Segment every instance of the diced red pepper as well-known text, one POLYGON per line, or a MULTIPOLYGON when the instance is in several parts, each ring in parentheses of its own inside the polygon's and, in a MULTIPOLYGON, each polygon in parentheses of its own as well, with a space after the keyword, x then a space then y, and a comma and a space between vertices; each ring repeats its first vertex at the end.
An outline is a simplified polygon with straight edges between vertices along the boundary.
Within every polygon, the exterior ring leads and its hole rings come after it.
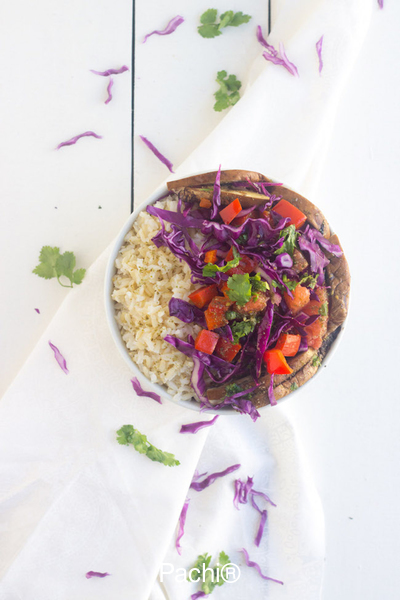
POLYGON ((225 224, 228 224, 241 212, 242 208, 239 199, 236 199, 219 212, 220 215, 225 224))
POLYGON ((281 350, 277 349, 272 349, 265 352, 263 356, 264 361, 267 367, 268 374, 289 374, 293 372, 293 371, 288 364, 281 350))
POLYGON ((212 204, 210 200, 205 198, 201 198, 200 201, 199 206, 202 208, 211 208, 212 204))
POLYGON ((219 357, 231 363, 240 350, 242 345, 236 344, 224 338, 220 337, 216 346, 215 350, 215 354, 219 357))
POLYGON ((284 292, 284 299, 289 309, 293 315, 297 314, 301 310, 308 304, 310 297, 310 293, 309 289, 304 286, 297 285, 295 289, 292 291, 293 297, 292 299, 287 292, 284 292))
POLYGON ((195 344, 195 349, 211 355, 216 347, 219 340, 220 336, 214 332, 202 329, 199 333, 196 339, 195 344))
POLYGON ((228 292, 229 286, 228 288, 228 283, 225 281, 219 285, 219 289, 223 294, 226 298, 229 298, 228 292))
POLYGON ((273 208, 274 211, 283 217, 290 217, 289 225, 294 224, 297 230, 304 224, 306 220, 306 216, 296 207, 289 202, 283 199, 281 199, 273 208))
POLYGON ((207 263, 215 264, 215 263, 217 260, 217 251, 215 248, 214 250, 210 250, 205 253, 205 257, 204 262, 207 263))
POLYGON ((233 245, 229 250, 225 258, 225 261, 228 262, 234 259, 233 249, 233 245))
POLYGON ((290 334, 284 333, 280 335, 275 347, 277 349, 281 350, 285 357, 291 357, 296 355, 299 349, 301 340, 301 336, 297 334, 290 334))
POLYGON ((230 299, 222 296, 215 296, 212 300, 209 306, 205 312, 205 317, 208 329, 211 330, 218 328, 228 324, 228 320, 225 318, 225 314, 228 309, 234 303, 230 299))
POLYGON ((216 284, 213 284, 209 286, 202 287, 196 290, 189 295, 189 299, 199 308, 203 308, 207 304, 216 296, 218 295, 218 289, 216 284))

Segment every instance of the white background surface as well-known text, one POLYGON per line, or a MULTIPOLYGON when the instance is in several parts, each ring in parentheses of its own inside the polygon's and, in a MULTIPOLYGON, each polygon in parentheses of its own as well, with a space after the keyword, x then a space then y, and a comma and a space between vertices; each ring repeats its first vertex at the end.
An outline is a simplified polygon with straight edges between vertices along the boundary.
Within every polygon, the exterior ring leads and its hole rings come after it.
MULTIPOLYGON (((338 231, 350 263, 353 279, 351 315, 342 344, 330 365, 299 400, 288 400, 285 406, 303 440, 325 510, 327 550, 324 600, 398 599, 400 584, 397 562, 400 553, 399 494, 399 393, 396 379, 399 351, 396 339, 396 302, 399 291, 397 258, 399 254, 398 220, 399 212, 395 183, 400 155, 398 98, 400 94, 400 76, 398 71, 400 6, 392 0, 387 0, 384 11, 375 10, 368 38, 343 96, 318 195, 318 203, 338 231)), ((107 80, 88 72, 131 63, 131 6, 127 0, 116 4, 90 0, 53 3, 43 0, 37 7, 23 1, 0 7, 0 54, 2 63, 0 156, 1 246, 1 393, 6 389, 67 293, 54 281, 45 281, 31 274, 42 244, 56 245, 75 252, 79 266, 88 266, 117 232, 130 211, 130 73, 115 76, 114 99, 107 107, 104 103, 107 80), (103 140, 85 139, 56 153, 53 148, 60 142, 90 128, 103 136, 103 140)), ((214 41, 201 39, 195 32, 198 16, 211 5, 204 0, 193 3, 150 1, 137 3, 137 34, 139 42, 145 33, 165 26, 171 16, 181 13, 187 20, 170 38, 151 38, 137 49, 136 63, 135 133, 148 136, 177 166, 223 117, 212 111, 215 72, 223 68, 238 75, 245 87, 247 69, 260 50, 254 38, 242 35, 245 27, 253 31, 257 22, 267 23, 266 6, 258 2, 218 2, 220 10, 243 9, 255 18, 237 30, 231 28, 214 41)), ((135 201, 142 201, 169 173, 138 141, 135 148, 135 201)))

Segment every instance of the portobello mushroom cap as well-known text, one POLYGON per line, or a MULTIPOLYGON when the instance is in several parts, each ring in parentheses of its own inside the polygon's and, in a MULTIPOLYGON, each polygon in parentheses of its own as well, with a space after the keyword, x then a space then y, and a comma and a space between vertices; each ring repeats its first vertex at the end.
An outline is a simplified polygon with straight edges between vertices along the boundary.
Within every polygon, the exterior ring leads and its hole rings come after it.
MULTIPOLYGON (((339 259, 323 249, 323 252, 330 261, 325 270, 326 284, 329 294, 329 314, 327 332, 319 350, 310 349, 287 360, 293 371, 290 375, 274 375, 274 394, 277 401, 308 381, 317 371, 320 365, 340 331, 347 316, 350 286, 350 273, 344 253, 339 259)), ((221 203, 227 204, 238 197, 243 208, 264 203, 269 197, 254 191, 228 187, 230 183, 244 181, 274 183, 271 179, 257 172, 241 170, 221 171, 221 203)), ((268 187, 268 192, 286 200, 295 206, 306 215, 307 222, 332 243, 341 246, 337 235, 333 234, 323 213, 311 202, 287 187, 277 185, 268 187)), ((201 189, 207 186, 214 186, 217 171, 167 182, 168 190, 177 192, 186 200, 197 201, 201 198, 212 199, 213 191, 201 189)), ((269 403, 268 390, 271 376, 264 371, 259 380, 259 386, 248 397, 257 409, 269 403)), ((219 404, 227 394, 226 385, 210 387, 207 391, 207 396, 211 404, 219 404)), ((228 383, 236 383, 243 391, 255 386, 253 378, 249 376, 228 383)), ((307 267, 307 259, 302 255, 296 255, 299 271, 307 267)))

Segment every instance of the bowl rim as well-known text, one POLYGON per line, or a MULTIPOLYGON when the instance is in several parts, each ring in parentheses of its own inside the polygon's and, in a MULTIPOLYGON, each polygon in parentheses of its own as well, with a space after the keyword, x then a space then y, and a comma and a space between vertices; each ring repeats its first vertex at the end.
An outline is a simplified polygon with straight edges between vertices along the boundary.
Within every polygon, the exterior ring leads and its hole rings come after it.
MULTIPOLYGON (((113 241, 105 272, 104 291, 104 298, 106 318, 111 335, 117 348, 130 369, 139 380, 149 391, 156 393, 164 399, 190 410, 197 412, 201 411, 200 403, 194 400, 174 400, 162 385, 154 383, 147 378, 132 359, 122 338, 115 316, 115 303, 112 297, 113 285, 112 281, 116 271, 115 262, 127 234, 138 216, 148 205, 153 204, 169 192, 165 181, 145 200, 132 212, 113 241)), ((322 361, 319 369, 306 383, 279 400, 278 405, 302 391, 323 370, 321 366, 327 366, 335 353, 342 338, 347 323, 350 307, 350 298, 349 296, 348 310, 346 318, 336 338, 332 343, 326 356, 322 361)), ((239 415, 239 412, 228 406, 220 410, 206 409, 206 414, 222 415, 239 415)), ((257 409, 259 411, 272 406, 268 404, 257 409)), ((187 175, 187 177, 203 173, 202 171, 187 175)))

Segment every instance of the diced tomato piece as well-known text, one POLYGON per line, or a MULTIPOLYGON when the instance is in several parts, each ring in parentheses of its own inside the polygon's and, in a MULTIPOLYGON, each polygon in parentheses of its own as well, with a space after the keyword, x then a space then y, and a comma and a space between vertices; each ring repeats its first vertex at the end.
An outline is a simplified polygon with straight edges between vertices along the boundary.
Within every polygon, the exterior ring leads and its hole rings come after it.
POLYGON ((230 299, 222 296, 215 296, 212 300, 209 306, 205 312, 205 317, 208 329, 211 330, 218 328, 228 324, 228 320, 225 318, 225 314, 228 309, 234 303, 230 299))
POLYGON ((264 361, 267 367, 268 374, 289 374, 293 372, 293 370, 288 364, 281 350, 277 349, 272 349, 265 352, 263 356, 264 361))
POLYGON ((189 295, 189 299, 199 308, 203 308, 207 304, 216 296, 218 295, 218 289, 216 284, 213 284, 209 286, 202 287, 196 290, 189 295))
POLYGON ((283 199, 281 199, 273 208, 274 211, 283 217, 290 217, 289 225, 294 224, 297 230, 304 224, 306 220, 306 216, 296 207, 289 202, 283 199))
POLYGON ((236 199, 219 212, 220 215, 225 224, 228 224, 241 212, 242 208, 239 199, 236 199))
POLYGON ((310 293, 309 289, 304 286, 297 285, 295 289, 292 291, 293 297, 292 299, 287 292, 284 292, 284 299, 289 309, 293 315, 297 314, 301 310, 308 304, 310 297, 310 293))
POLYGON ((200 201, 199 206, 202 208, 211 208, 212 204, 210 200, 206 198, 201 198, 200 201))
POLYGON ((226 298, 229 298, 229 296, 227 292, 229 288, 227 282, 225 282, 227 281, 223 282, 219 285, 219 289, 223 294, 226 298))
MULTIPOLYGON (((249 273, 255 270, 257 266, 257 260, 246 255, 240 255, 240 258, 238 267, 234 267, 227 271, 228 274, 231 275, 238 273, 249 273), (241 269, 239 271, 234 269, 241 269)), ((233 251, 233 247, 231 247, 226 256, 224 261, 228 262, 234 259, 233 251)))
POLYGON ((240 350, 242 345, 236 344, 224 338, 220 337, 216 346, 215 350, 215 354, 219 357, 231 363, 240 350))
POLYGON ((246 314, 252 312, 259 312, 265 309, 267 302, 267 297, 265 293, 259 291, 257 299, 253 300, 252 299, 242 306, 236 305, 235 310, 242 314, 246 314))
POLYGON ((281 350, 285 357, 291 357, 296 355, 299 349, 301 340, 301 336, 297 334, 295 335, 284 333, 280 335, 275 347, 277 349, 281 350))
POLYGON ((310 325, 306 326, 305 329, 307 336, 307 342, 310 348, 318 349, 321 347, 323 339, 326 333, 327 329, 327 317, 319 317, 315 322, 310 325))
POLYGON ((202 329, 199 333, 196 339, 195 344, 195 349, 211 355, 216 347, 219 340, 220 336, 214 332, 202 329))
POLYGON ((303 310, 306 314, 311 316, 320 314, 321 308, 323 304, 328 303, 328 294, 326 289, 322 287, 317 287, 315 290, 319 300, 312 300, 305 306, 303 310))
POLYGON ((205 257, 204 262, 214 264, 217 260, 217 251, 215 248, 214 250, 210 250, 205 253, 205 257))

